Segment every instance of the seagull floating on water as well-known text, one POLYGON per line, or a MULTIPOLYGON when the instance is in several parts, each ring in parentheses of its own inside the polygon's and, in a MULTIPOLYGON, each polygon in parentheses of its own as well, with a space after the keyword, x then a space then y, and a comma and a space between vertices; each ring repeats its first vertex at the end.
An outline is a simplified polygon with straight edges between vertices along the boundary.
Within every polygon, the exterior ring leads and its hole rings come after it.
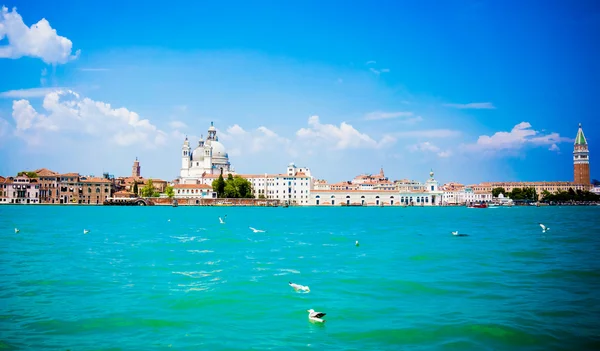
POLYGON ((355 243, 355 247, 356 245, 358 248, 359 244, 359 242, 358 239, 355 243))
POLYGON ((265 232, 265 230, 261 230, 253 228, 254 227, 249 227, 250 231, 251 230, 255 233, 261 233, 265 232))
POLYGON ((309 313, 308 318, 310 321, 315 322, 323 323, 326 321, 321 318, 327 314, 322 312, 317 312, 312 309, 310 309, 306 311, 309 313))
POLYGON ((289 281, 289 285, 297 292, 301 292, 300 291, 307 293, 310 292, 310 288, 307 286, 305 286, 297 284, 290 282, 289 281))
POLYGON ((14 229, 15 233, 19 233, 20 231, 20 230, 16 228, 14 229))
POLYGON ((90 231, 86 229, 84 229, 83 232, 83 234, 88 234, 90 231))
POLYGON ((468 236, 468 234, 459 234, 459 233, 458 231, 454 231, 451 233, 455 236, 468 236))
POLYGON ((549 230, 550 230, 550 228, 545 226, 544 224, 540 223, 539 224, 542 229, 543 234, 544 233, 549 230))

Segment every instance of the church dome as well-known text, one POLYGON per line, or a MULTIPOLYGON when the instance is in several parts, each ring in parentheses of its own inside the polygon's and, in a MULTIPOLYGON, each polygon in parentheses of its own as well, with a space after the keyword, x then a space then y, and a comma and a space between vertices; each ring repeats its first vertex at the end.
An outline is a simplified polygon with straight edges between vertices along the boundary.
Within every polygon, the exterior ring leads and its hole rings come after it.
POLYGON ((212 140, 210 144, 212 147, 212 153, 213 157, 217 157, 226 158, 228 157, 226 150, 223 144, 222 145, 219 141, 213 140, 212 140))
POLYGON ((204 147, 200 146, 199 146, 193 151, 192 156, 192 161, 203 161, 204 159, 204 147))

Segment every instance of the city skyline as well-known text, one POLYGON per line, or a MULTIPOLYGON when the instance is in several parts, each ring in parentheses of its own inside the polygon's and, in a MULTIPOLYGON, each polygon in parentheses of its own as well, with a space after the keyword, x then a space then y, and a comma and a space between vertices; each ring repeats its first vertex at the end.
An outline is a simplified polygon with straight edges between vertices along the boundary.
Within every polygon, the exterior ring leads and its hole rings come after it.
POLYGON ((441 182, 477 183, 487 181, 573 181, 573 142, 580 122, 590 146, 590 176, 598 178, 594 98, 599 92, 594 83, 600 78, 599 49, 592 41, 600 26, 599 7, 591 3, 549 4, 540 2, 492 4, 481 0, 467 3, 436 2, 434 11, 424 4, 400 4, 386 2, 343 5, 345 12, 337 13, 342 3, 305 2, 301 7, 277 4, 257 8, 241 3, 229 8, 213 4, 190 4, 170 7, 166 17, 159 6, 138 7, 131 3, 115 6, 70 2, 60 8, 43 3, 32 6, 17 0, 0 4, 0 113, 0 174, 9 175, 44 167, 61 172, 129 174, 132 160, 139 156, 144 176, 171 180, 179 176, 181 146, 186 134, 193 145, 213 120, 237 173, 275 173, 291 162, 311 168, 314 177, 333 181, 348 180, 360 173, 377 173, 382 166, 391 179, 425 179, 432 168, 441 182), (79 16, 97 11, 108 16, 79 16), (160 25, 148 25, 148 19, 160 19, 160 25))

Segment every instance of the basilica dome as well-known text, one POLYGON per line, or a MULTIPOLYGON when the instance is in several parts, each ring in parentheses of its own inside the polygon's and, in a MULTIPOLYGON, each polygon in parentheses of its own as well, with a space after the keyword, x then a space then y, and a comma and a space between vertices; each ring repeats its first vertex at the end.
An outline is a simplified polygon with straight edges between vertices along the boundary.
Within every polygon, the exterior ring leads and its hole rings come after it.
POLYGON ((199 146, 193 151, 192 156, 192 161, 203 161, 204 159, 204 148, 203 146, 199 146))
POLYGON ((222 158, 227 158, 228 156, 226 152, 226 150, 223 144, 222 145, 219 141, 213 140, 212 140, 210 144, 212 147, 212 155, 213 157, 222 158))

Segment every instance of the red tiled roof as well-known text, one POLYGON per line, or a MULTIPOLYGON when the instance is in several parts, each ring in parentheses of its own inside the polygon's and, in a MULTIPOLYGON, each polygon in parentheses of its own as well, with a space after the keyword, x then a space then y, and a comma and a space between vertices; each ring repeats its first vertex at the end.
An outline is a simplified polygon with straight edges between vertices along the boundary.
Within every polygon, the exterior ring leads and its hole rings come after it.
POLYGON ((98 177, 89 177, 84 180, 81 180, 82 183, 111 183, 111 181, 107 179, 98 177))
POLYGON ((34 171, 38 176, 57 176, 58 174, 58 173, 45 168, 41 168, 34 171))
POLYGON ((178 184, 173 186, 174 189, 211 189, 212 191, 212 187, 208 185, 204 184, 178 184))
POLYGON ((60 176, 74 177, 78 177, 80 176, 79 173, 71 172, 72 173, 68 173, 60 174, 60 176))

